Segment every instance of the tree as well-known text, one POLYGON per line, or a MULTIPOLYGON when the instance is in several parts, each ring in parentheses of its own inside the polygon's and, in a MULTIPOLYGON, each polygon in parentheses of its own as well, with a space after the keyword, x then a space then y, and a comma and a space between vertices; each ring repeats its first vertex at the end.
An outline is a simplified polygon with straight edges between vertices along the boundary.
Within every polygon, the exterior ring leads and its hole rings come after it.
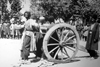
POLYGON ((15 14, 19 12, 21 10, 21 6, 19 5, 21 5, 20 0, 0 0, 1 10, 2 16, 1 14, 3 22, 8 21, 9 23, 10 17, 10 16, 15 14), (11 6, 10 5, 11 11, 8 10, 8 5, 9 7, 8 3, 9 1, 9 3, 11 6))
POLYGON ((31 7, 30 5, 31 12, 33 17, 36 16, 38 17, 44 14, 43 10, 40 5, 41 1, 39 0, 31 0, 31 7))
POLYGON ((45 16, 50 17, 51 17, 51 16, 55 19, 59 17, 63 18, 66 22, 72 15, 77 14, 81 15, 84 20, 89 19, 89 20, 85 22, 90 22, 88 21, 92 19, 90 19, 91 16, 93 20, 94 17, 93 16, 97 17, 95 16, 99 17, 97 16, 100 15, 100 0, 90 0, 92 1, 88 0, 42 0, 41 6, 43 9, 45 13, 45 16))
POLYGON ((38 14, 40 13, 37 12, 39 12, 38 8, 39 10, 41 8, 40 12, 42 12, 40 14, 42 14, 47 18, 45 19, 49 19, 52 20, 50 18, 54 19, 53 20, 58 18, 60 18, 58 17, 63 18, 64 21, 70 20, 68 19, 75 14, 81 15, 81 17, 85 20, 87 21, 85 22, 89 22, 93 19, 97 20, 96 17, 97 19, 100 14, 100 0, 38 0, 38 1, 40 1, 41 2, 37 5, 37 0, 34 0, 32 0, 32 7, 31 8, 34 14, 38 14), (95 15, 96 18, 94 18, 95 15), (92 19, 89 18, 92 17, 92 19))
POLYGON ((100 0, 88 0, 89 4, 92 9, 96 11, 100 14, 100 0))
POLYGON ((20 0, 12 0, 13 1, 11 2, 12 1, 10 0, 9 0, 10 2, 11 4, 12 3, 11 8, 11 10, 15 13, 19 12, 21 9, 21 4, 20 0))
POLYGON ((70 6, 70 2, 72 1, 69 0, 43 0, 41 4, 42 7, 45 13, 46 20, 47 19, 53 18, 53 20, 59 18, 63 18, 66 22, 69 17, 70 19, 71 14, 68 7, 70 6), (46 18, 46 16, 47 16, 47 17, 46 18))
POLYGON ((5 17, 7 13, 7 8, 6 10, 7 6, 7 0, 1 0, 0 5, 1 3, 1 23, 5 21, 9 19, 7 18, 5 18, 5 17), (4 20, 4 21, 3 21, 3 20, 4 20))
POLYGON ((87 0, 87 2, 88 6, 84 7, 82 10, 82 15, 83 13, 85 20, 86 18, 86 22, 91 23, 92 22, 96 22, 98 19, 100 15, 100 0, 87 0))

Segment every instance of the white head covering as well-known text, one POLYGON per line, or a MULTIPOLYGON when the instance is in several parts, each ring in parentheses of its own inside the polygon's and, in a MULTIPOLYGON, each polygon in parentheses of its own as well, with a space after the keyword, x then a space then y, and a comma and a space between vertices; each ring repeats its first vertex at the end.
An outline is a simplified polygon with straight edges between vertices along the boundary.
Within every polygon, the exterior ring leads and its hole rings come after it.
POLYGON ((14 23, 14 18, 13 18, 9 21, 12 23, 14 23))
POLYGON ((46 19, 42 16, 38 19, 42 20, 46 19))
POLYGON ((21 22, 26 22, 26 19, 23 15, 21 18, 21 22))

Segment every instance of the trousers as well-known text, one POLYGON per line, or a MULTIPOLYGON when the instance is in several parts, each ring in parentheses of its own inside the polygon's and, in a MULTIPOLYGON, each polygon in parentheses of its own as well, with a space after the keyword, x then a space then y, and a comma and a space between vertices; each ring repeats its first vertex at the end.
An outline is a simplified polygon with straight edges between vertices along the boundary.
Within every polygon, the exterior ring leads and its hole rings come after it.
POLYGON ((21 52, 21 56, 22 60, 28 60, 28 58, 30 51, 30 45, 31 37, 27 35, 26 34, 24 40, 23 38, 23 43, 21 52))

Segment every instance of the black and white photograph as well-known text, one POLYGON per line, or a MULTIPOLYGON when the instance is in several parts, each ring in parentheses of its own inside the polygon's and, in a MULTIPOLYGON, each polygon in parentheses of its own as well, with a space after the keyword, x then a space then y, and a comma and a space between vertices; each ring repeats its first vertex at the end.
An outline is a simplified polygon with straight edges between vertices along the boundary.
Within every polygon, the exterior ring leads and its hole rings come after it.
POLYGON ((100 0, 0 0, 0 67, 100 67, 100 0))

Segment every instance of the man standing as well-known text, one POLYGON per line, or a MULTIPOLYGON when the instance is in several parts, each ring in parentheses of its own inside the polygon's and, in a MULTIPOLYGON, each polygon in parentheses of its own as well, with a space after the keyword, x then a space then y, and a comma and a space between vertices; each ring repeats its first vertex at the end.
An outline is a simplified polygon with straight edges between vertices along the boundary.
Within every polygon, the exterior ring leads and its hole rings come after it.
MULTIPOLYGON (((40 61, 43 53, 42 48, 42 44, 44 35, 43 35, 41 30, 39 28, 39 32, 37 32, 35 36, 36 36, 36 50, 37 48, 36 53, 36 57, 34 58, 33 59, 31 62, 36 62, 40 61)), ((40 17, 39 19, 40 23, 39 21, 40 25, 38 26, 40 26, 45 22, 45 18, 44 17, 40 17)))
POLYGON ((97 53, 98 49, 99 35, 99 23, 95 22, 97 23, 93 22, 92 23, 89 30, 88 35, 86 46, 86 48, 91 57, 94 57, 92 58, 96 59, 100 56, 98 56, 98 51, 97 53))
POLYGON ((23 41, 21 53, 21 59, 25 61, 29 60, 28 59, 28 58, 30 51, 31 45, 33 49, 34 51, 36 49, 35 44, 36 43, 33 44, 34 41, 35 43, 34 38, 34 32, 38 32, 39 30, 39 26, 37 22, 36 24, 36 20, 31 19, 31 13, 29 12, 25 12, 24 16, 25 16, 27 20, 26 21, 24 25, 25 29, 24 28, 23 41))

